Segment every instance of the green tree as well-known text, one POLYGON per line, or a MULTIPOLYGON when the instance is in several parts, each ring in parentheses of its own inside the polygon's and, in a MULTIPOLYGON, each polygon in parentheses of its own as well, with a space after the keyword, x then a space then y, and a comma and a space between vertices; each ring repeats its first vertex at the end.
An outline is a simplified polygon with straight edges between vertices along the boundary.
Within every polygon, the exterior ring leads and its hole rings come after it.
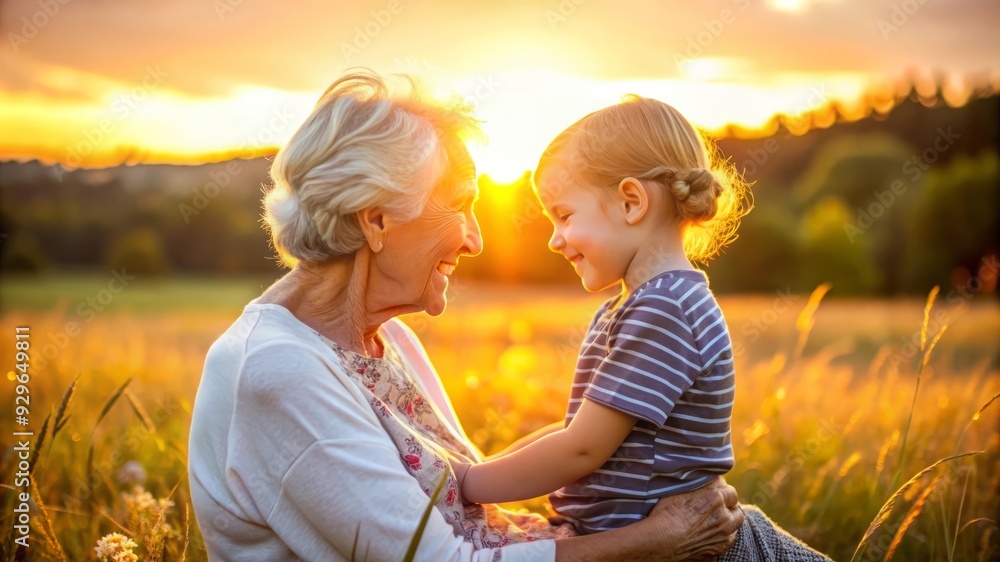
POLYGON ((859 135, 847 135, 830 140, 818 150, 805 171, 795 183, 794 190, 796 200, 805 207, 811 206, 824 197, 833 196, 840 197, 850 209, 868 206, 877 191, 888 189, 893 181, 904 178, 904 165, 915 156, 915 152, 891 135, 880 133, 859 135))
POLYGON ((908 235, 911 241, 906 257, 906 283, 911 290, 923 290, 935 284, 949 284, 953 269, 963 267, 974 273, 978 270, 979 261, 985 256, 998 253, 998 221, 997 212, 1000 196, 1000 180, 998 156, 992 152, 985 152, 976 158, 958 156, 947 166, 931 169, 928 174, 926 187, 917 198, 917 203, 910 213, 908 235))
POLYGON ((26 274, 40 273, 50 268, 51 264, 43 249, 34 235, 28 232, 16 232, 0 240, 0 268, 6 272, 26 274))
POLYGON ((851 220, 851 214, 845 203, 839 197, 828 197, 817 202, 805 215, 800 226, 802 245, 802 258, 799 263, 799 287, 814 287, 824 282, 831 282, 839 294, 865 294, 874 290, 881 281, 881 276, 862 244, 852 242, 844 235, 844 224, 851 220))
POLYGON ((796 198, 806 209, 825 197, 837 197, 843 201, 848 210, 849 220, 845 221, 842 233, 850 242, 862 247, 872 261, 881 271, 879 284, 872 290, 885 294, 898 293, 902 284, 903 258, 907 241, 905 222, 910 208, 914 206, 916 195, 922 188, 926 174, 918 152, 912 150, 891 135, 878 133, 846 136, 829 141, 820 149, 795 187, 796 198))
POLYGON ((148 275, 157 275, 167 273, 170 269, 160 236, 157 232, 149 228, 141 227, 129 232, 113 245, 108 254, 108 265, 113 268, 125 268, 130 273, 148 275))
POLYGON ((706 269, 711 279, 712 289, 724 292, 770 292, 795 287, 800 251, 797 233, 798 221, 789 208, 774 203, 758 204, 740 223, 738 238, 729 245, 722 254, 709 263, 706 269))

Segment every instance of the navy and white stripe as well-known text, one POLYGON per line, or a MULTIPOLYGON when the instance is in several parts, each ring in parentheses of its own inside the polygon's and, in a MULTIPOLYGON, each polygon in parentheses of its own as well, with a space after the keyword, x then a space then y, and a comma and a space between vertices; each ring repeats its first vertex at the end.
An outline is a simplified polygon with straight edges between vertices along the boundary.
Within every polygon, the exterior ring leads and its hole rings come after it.
POLYGON ((618 307, 612 309, 618 298, 606 302, 597 313, 581 348, 566 417, 567 424, 576 415, 584 397, 637 417, 639 422, 610 460, 600 470, 550 495, 551 504, 558 513, 574 521, 582 532, 589 533, 617 528, 646 517, 659 498, 692 490, 731 470, 734 462, 730 436, 730 422, 734 398, 735 382, 731 342, 725 320, 702 271, 680 270, 661 273, 638 288, 618 307))

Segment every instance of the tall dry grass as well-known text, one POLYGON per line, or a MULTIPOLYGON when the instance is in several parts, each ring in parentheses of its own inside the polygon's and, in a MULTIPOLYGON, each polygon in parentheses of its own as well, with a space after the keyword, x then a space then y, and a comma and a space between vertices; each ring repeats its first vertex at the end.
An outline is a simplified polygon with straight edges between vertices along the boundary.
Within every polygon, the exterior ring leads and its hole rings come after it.
MULTIPOLYGON (((996 509, 1000 479, 1000 406, 989 403, 1000 388, 996 338, 1000 330, 1000 312, 994 300, 941 298, 924 319, 922 301, 831 301, 818 292, 813 295, 720 299, 737 349, 737 400, 732 427, 737 468, 727 477, 746 503, 755 503, 789 531, 838 560, 991 560, 1000 554, 996 509), (920 472, 941 459, 973 451, 984 452, 943 462, 920 477, 920 472), (932 354, 926 354, 943 324, 949 325, 932 354)), ((58 352, 31 372, 32 427, 39 432, 46 415, 50 420, 34 469, 31 560, 94 559, 96 547, 128 551, 142 560, 204 560, 206 556, 193 517, 185 474, 186 446, 191 407, 206 349, 238 314, 238 307, 149 312, 110 307, 82 326, 80 335, 62 340, 67 321, 80 321, 71 307, 48 310, 7 310, 0 319, 0 332, 13 340, 14 326, 29 325, 37 351, 51 343, 58 352)), ((582 295, 568 289, 509 290, 469 285, 456 287, 448 313, 438 318, 407 317, 424 340, 471 439, 486 452, 495 452, 524 434, 562 418, 579 340, 601 296, 582 295)), ((6 439, 0 463, 3 475, 3 536, 9 532, 15 496, 11 488, 16 458, 6 439)), ((5 404, 0 429, 5 436, 14 430, 12 413, 5 404)), ((544 498, 516 505, 528 509, 544 509, 544 498)), ((13 365, 13 353, 4 345, 5 365, 13 365)))

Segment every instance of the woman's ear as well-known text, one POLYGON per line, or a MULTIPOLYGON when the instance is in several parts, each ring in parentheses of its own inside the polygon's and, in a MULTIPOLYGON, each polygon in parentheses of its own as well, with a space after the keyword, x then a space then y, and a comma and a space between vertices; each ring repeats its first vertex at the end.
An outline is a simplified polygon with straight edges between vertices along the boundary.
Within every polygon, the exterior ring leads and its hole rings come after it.
POLYGON ((368 207, 356 213, 357 220, 371 250, 376 253, 382 250, 387 233, 385 213, 381 207, 368 207))
POLYGON ((620 182, 618 192, 620 199, 619 204, 623 206, 625 219, 628 224, 633 225, 639 222, 645 215, 649 209, 650 204, 649 195, 644 185, 639 180, 629 177, 620 182))

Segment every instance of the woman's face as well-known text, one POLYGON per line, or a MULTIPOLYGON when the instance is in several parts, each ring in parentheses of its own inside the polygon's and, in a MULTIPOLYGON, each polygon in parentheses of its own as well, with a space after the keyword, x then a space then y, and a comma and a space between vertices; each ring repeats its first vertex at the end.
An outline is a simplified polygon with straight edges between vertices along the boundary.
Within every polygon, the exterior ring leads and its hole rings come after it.
POLYGON ((386 294, 399 302, 395 306, 423 311, 433 316, 441 314, 445 310, 448 279, 463 255, 477 256, 482 250, 482 242, 478 223, 472 207, 478 196, 474 164, 464 147, 450 153, 451 169, 435 187, 421 215, 413 221, 396 225, 387 232, 384 247, 377 255, 374 263, 377 273, 385 283, 386 294))

